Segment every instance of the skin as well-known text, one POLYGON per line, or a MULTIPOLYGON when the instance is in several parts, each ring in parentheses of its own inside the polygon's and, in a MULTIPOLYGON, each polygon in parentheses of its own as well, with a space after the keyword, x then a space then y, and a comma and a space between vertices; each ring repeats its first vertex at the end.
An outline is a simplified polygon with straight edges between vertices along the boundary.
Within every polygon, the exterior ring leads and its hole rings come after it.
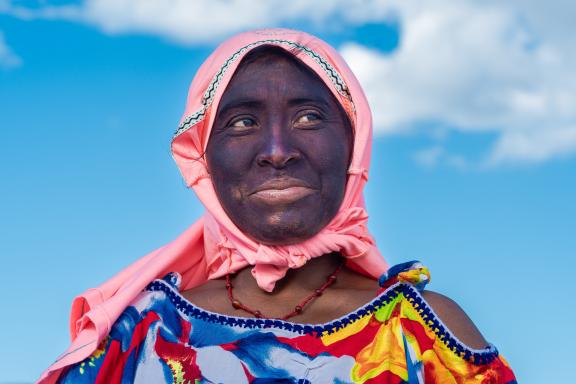
MULTIPOLYGON (((297 243, 313 236, 333 218, 342 202, 352 146, 352 129, 343 111, 329 90, 315 74, 282 55, 273 54, 241 66, 230 82, 221 100, 206 152, 208 165, 218 198, 229 217, 245 233, 264 244, 279 245, 297 243), (296 198, 273 192, 294 184, 296 198), (263 194, 254 193, 265 186, 263 194)), ((302 267, 288 272, 271 294, 258 287, 248 268, 238 272, 233 278, 234 294, 242 303, 271 317, 282 317, 324 282, 326 277, 334 271, 341 261, 340 254, 329 254, 312 260, 302 267)), ((337 281, 292 321, 304 323, 324 323, 347 314, 373 299, 378 288, 377 281, 343 267, 338 276, 337 281)), ((482 348, 487 344, 478 330, 460 307, 451 300, 437 293, 426 291, 423 295, 438 315, 461 341, 474 348, 482 348)), ((210 281, 199 287, 183 292, 183 296, 199 307, 223 314, 250 317, 248 313, 233 309, 228 300, 224 282, 220 279, 210 281)))

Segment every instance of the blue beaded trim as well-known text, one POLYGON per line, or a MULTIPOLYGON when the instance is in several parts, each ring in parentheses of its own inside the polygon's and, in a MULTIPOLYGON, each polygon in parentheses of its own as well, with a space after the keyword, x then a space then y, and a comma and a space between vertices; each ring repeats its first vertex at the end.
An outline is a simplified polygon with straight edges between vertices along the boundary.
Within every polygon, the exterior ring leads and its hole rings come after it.
POLYGON ((201 101, 202 105, 201 109, 190 115, 186 116, 175 132, 172 141, 174 139, 204 119, 206 111, 211 104, 217 89, 221 82, 225 73, 232 63, 234 62, 247 51, 259 45, 268 44, 286 45, 301 50, 314 59, 330 78, 337 91, 348 99, 354 106, 349 89, 341 76, 331 64, 323 57, 314 51, 307 47, 288 40, 278 39, 267 39, 251 43, 239 49, 225 61, 211 81, 201 101))
POLYGON ((397 283, 391 286, 370 302, 348 315, 324 324, 302 324, 276 319, 263 319, 229 316, 208 311, 197 307, 186 299, 165 280, 157 279, 147 285, 146 290, 152 292, 163 292, 177 309, 187 316, 212 323, 217 323, 222 325, 252 329, 259 328, 274 328, 301 334, 306 334, 318 337, 332 334, 365 317, 373 314, 380 308, 389 303, 397 297, 402 294, 412 306, 420 315, 428 328, 434 332, 440 341, 446 345, 453 353, 476 365, 487 364, 493 361, 498 355, 497 349, 491 344, 484 349, 472 349, 463 344, 457 337, 452 334, 416 289, 408 283, 397 283))
POLYGON ((450 349, 454 353, 464 359, 476 365, 488 364, 500 355, 494 345, 490 344, 485 349, 474 349, 467 346, 460 341, 446 326, 439 318, 438 316, 421 295, 419 291, 410 285, 405 283, 398 283, 405 287, 402 292, 405 298, 418 313, 424 321, 427 327, 435 333, 438 339, 450 349))
POLYGON ((234 326, 245 328, 275 328, 297 333, 302 334, 307 334, 320 337, 326 334, 332 334, 357 321, 364 317, 372 314, 382 306, 390 302, 401 293, 401 290, 390 289, 384 292, 370 302, 354 312, 343 317, 324 324, 315 325, 295 323, 287 321, 274 319, 260 319, 222 315, 199 308, 184 298, 166 281, 157 279, 150 283, 146 288, 147 291, 160 291, 164 292, 175 307, 181 312, 188 316, 213 323, 218 323, 223 325, 234 326))

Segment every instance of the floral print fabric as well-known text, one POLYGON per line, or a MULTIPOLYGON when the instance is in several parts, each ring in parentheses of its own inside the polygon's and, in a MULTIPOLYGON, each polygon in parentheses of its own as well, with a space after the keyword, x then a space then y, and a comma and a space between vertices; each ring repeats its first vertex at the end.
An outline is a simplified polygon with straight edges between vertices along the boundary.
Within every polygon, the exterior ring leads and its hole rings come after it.
POLYGON ((442 383, 515 384, 515 378, 509 366, 492 345, 480 350, 468 348, 456 339, 435 314, 419 293, 429 280, 428 270, 419 263, 413 262, 392 267, 380 280, 381 289, 374 300, 342 318, 320 325, 309 325, 270 319, 255 319, 220 315, 197 307, 182 297, 178 291, 180 277, 171 273, 163 279, 153 281, 124 312, 114 325, 110 334, 90 357, 68 368, 60 377, 59 383, 282 383, 442 383))

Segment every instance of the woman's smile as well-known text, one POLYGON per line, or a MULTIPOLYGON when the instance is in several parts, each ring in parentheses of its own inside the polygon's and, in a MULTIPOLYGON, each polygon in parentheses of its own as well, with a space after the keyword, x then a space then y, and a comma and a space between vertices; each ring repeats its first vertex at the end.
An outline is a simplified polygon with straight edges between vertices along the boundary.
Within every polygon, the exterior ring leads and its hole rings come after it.
POLYGON ((318 191, 318 190, 307 185, 304 181, 294 178, 279 178, 269 180, 260 185, 254 192, 249 195, 249 198, 253 199, 256 201, 272 205, 277 205, 290 204, 295 202, 318 191))
POLYGON ((301 199, 315 192, 313 189, 305 187, 289 187, 284 189, 266 189, 255 193, 251 195, 251 198, 269 204, 277 205, 284 204, 289 204, 301 199))

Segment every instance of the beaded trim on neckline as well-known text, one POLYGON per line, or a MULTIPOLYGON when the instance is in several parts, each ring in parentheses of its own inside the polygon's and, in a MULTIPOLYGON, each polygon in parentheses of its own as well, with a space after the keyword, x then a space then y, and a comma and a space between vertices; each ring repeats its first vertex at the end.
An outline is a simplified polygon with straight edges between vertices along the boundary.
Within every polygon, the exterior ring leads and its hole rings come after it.
POLYGON ((319 338, 323 336, 332 334, 361 319, 376 312, 380 307, 390 302, 402 294, 412 306, 420 315, 429 329, 434 332, 440 341, 456 354, 475 365, 488 364, 498 357, 498 350, 491 344, 482 349, 470 348, 463 343, 450 331, 424 299, 418 290, 408 283, 398 282, 387 288, 371 301, 352 312, 340 318, 321 324, 306 324, 274 319, 262 319, 224 315, 206 310, 195 305, 182 296, 176 288, 166 281, 161 279, 156 279, 149 284, 145 290, 151 292, 163 292, 180 313, 191 317, 212 323, 216 323, 227 326, 254 329, 263 329, 270 328, 309 335, 319 338))

